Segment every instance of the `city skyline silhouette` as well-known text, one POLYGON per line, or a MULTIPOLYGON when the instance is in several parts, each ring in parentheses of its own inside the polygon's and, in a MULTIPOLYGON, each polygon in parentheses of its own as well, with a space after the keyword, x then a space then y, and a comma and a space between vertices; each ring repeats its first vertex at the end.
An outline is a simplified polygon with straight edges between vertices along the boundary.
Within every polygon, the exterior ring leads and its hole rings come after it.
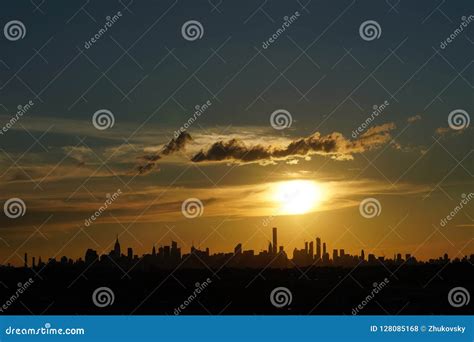
MULTIPOLYGON (((355 255, 346 252, 344 248, 333 248, 331 254, 326 242, 317 236, 314 241, 305 241, 302 249, 295 248, 292 252, 292 257, 289 257, 283 245, 278 245, 278 232, 277 227, 272 227, 272 240, 268 242, 268 249, 257 253, 253 250, 245 250, 239 242, 232 252, 219 252, 211 253, 209 247, 202 250, 191 245, 189 253, 183 253, 177 242, 172 240, 170 245, 152 246, 151 252, 140 256, 134 253, 131 247, 126 248, 126 255, 122 250, 117 233, 113 249, 106 253, 99 254, 95 249, 87 248, 83 257, 74 260, 64 255, 58 260, 54 258, 48 258, 44 262, 41 257, 29 256, 25 251, 24 258, 24 263, 22 267, 42 268, 48 265, 58 264, 62 265, 83 264, 89 267, 96 263, 103 265, 117 263, 128 264, 133 267, 142 262, 148 266, 167 269, 179 266, 184 268, 215 267, 220 268, 224 267, 233 268, 284 268, 320 266, 353 267, 361 265, 374 265, 386 263, 392 264, 445 263, 452 262, 447 253, 434 259, 422 260, 417 260, 416 255, 397 253, 391 258, 384 256, 377 256, 371 252, 366 255, 365 249, 361 249, 360 253, 355 255)), ((474 262, 474 254, 469 255, 457 256, 453 262, 465 261, 474 262)), ((7 267, 15 267, 9 264, 0 266, 7 267)))
POLYGON ((51 0, 4 2, 0 49, 0 306, 1 314, 290 314, 298 315, 415 314, 467 314, 472 307, 474 169, 472 107, 472 49, 474 21, 473 1, 367 1, 343 0, 324 3, 316 1, 188 1, 166 0, 145 2, 113 0, 71 2, 51 0))

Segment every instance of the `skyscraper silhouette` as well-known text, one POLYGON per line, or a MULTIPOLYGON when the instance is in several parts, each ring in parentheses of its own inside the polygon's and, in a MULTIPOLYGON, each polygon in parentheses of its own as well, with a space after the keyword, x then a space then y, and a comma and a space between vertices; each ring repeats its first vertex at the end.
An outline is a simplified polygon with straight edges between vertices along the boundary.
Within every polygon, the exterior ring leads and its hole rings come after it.
POLYGON ((321 260, 321 240, 318 236, 316 239, 316 260, 321 260))
POLYGON ((238 243, 234 249, 234 255, 238 255, 242 254, 242 245, 240 242, 239 245, 238 243))
POLYGON ((118 240, 118 234, 116 237, 116 241, 114 247, 114 253, 113 253, 116 258, 120 258, 121 254, 121 250, 119 241, 118 240))
POLYGON ((275 227, 274 226, 272 230, 273 234, 273 254, 277 254, 278 247, 277 242, 277 228, 275 227))

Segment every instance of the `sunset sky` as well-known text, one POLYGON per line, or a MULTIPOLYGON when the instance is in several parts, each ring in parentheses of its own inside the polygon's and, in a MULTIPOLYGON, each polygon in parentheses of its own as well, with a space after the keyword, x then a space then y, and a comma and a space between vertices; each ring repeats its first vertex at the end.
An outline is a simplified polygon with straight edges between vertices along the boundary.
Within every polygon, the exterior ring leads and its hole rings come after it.
POLYGON ((35 103, 13 126, 0 134, 0 194, 2 207, 9 198, 21 198, 26 204, 26 213, 18 219, 0 215, 0 263, 21 264, 24 252, 46 259, 53 256, 83 257, 87 247, 108 253, 118 233, 123 247, 133 247, 136 254, 149 253, 152 247, 176 241, 187 253, 192 244, 215 252, 232 251, 237 242, 257 252, 267 248, 273 225, 279 229, 279 240, 288 254, 319 236, 329 248, 343 248, 349 253, 369 252, 390 257, 395 253, 410 253, 423 260, 447 253, 452 257, 473 253, 474 206, 471 201, 443 227, 440 223, 474 189, 473 125, 458 130, 448 126, 448 113, 460 109, 472 116, 474 109, 473 21, 443 49, 439 46, 472 12, 472 4, 466 0, 453 6, 427 1, 405 2, 394 7, 383 1, 289 2, 238 1, 218 3, 195 1, 195 6, 172 1, 122 3, 114 0, 88 4, 68 4, 55 0, 36 8, 28 1, 12 3, 2 17, 2 26, 11 20, 19 20, 26 26, 25 38, 15 41, 0 38, 0 127, 10 122, 20 104, 35 103), (201 22, 203 38, 191 41, 182 38, 181 26, 190 19, 201 22), (367 20, 376 20, 382 29, 379 39, 363 41, 358 27, 367 20), (101 131, 92 124, 93 114, 103 108, 113 113, 114 125, 101 131), (379 200, 381 213, 373 218, 362 217, 358 206, 366 197, 379 200), (195 197, 203 203, 202 215, 191 219, 182 214, 182 202, 195 197), (276 130, 269 121, 276 110, 288 111, 292 126, 276 130), (83 224, 119 188, 122 194, 89 227, 83 224), (85 45, 118 10, 123 15, 88 49, 85 45), (298 10, 299 17, 266 49, 261 46, 298 10), (192 116, 196 107, 206 105, 205 109, 177 140, 175 134, 192 116), (384 103, 384 108, 359 134, 352 134, 384 103))

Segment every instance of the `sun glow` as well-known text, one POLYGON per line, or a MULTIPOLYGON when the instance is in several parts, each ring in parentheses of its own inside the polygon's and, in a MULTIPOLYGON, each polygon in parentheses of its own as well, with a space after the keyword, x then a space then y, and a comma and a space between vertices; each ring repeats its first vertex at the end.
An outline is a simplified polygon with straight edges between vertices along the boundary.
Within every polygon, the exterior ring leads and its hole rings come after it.
POLYGON ((314 209, 323 199, 323 192, 321 187, 316 182, 305 180, 293 180, 278 183, 276 184, 272 198, 278 205, 278 210, 279 214, 288 215, 295 215, 308 213, 314 209))

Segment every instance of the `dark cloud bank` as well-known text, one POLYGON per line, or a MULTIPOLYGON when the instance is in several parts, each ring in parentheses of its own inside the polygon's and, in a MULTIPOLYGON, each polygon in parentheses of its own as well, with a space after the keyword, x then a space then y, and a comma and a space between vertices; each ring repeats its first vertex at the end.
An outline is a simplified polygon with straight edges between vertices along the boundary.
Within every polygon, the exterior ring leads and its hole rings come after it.
MULTIPOLYGON (((192 156, 191 161, 196 163, 211 162, 257 163, 266 164, 280 160, 290 160, 298 158, 304 158, 313 155, 319 155, 328 156, 337 160, 351 160, 355 154, 378 148, 392 140, 390 131, 396 128, 395 123, 387 123, 382 125, 371 127, 356 140, 347 139, 340 132, 335 132, 325 135, 317 132, 307 137, 297 139, 284 146, 276 147, 269 145, 259 145, 248 146, 240 139, 219 140, 206 149, 204 149, 192 156)), ((137 167, 138 174, 144 174, 154 170, 157 162, 163 157, 185 149, 186 145, 193 140, 188 132, 184 132, 164 146, 160 152, 140 157, 145 163, 137 167)))

